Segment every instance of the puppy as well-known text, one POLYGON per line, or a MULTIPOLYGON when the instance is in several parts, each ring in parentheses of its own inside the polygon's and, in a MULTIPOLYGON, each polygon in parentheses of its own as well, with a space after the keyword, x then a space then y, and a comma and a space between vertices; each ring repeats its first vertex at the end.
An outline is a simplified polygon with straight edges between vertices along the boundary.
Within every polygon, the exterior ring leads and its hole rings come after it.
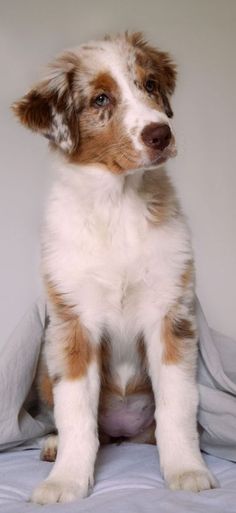
POLYGON ((50 475, 33 493, 32 500, 41 504, 71 501, 86 496, 93 483, 94 466, 100 440, 107 441, 121 437, 135 442, 157 442, 163 476, 170 488, 198 491, 214 487, 216 482, 207 469, 200 453, 196 422, 198 395, 195 377, 197 353, 197 335, 194 302, 194 268, 190 237, 174 189, 161 165, 176 154, 175 141, 170 122, 173 114, 169 101, 175 87, 176 69, 169 55, 148 45, 139 33, 127 34, 90 43, 62 53, 49 67, 44 77, 20 100, 12 106, 23 125, 47 137, 56 156, 57 176, 49 201, 42 236, 42 263, 50 320, 47 332, 40 379, 41 395, 53 408, 58 435, 46 441, 43 458, 56 460, 50 475))

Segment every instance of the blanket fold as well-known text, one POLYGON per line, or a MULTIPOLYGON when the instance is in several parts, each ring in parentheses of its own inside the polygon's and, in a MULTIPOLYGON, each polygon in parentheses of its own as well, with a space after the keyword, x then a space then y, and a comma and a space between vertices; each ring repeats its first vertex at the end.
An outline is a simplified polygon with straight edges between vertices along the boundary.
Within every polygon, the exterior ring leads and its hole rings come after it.
MULTIPOLYGON (((28 442, 50 432, 53 428, 49 418, 42 414, 33 416, 28 407, 27 402, 34 379, 43 336, 46 317, 46 308, 44 298, 40 298, 22 320, 9 338, 1 347, 0 372, 0 451, 28 442)), ((199 333, 199 351, 198 380, 200 399, 198 418, 201 428, 200 441, 202 449, 210 454, 236 462, 236 342, 230 338, 220 334, 209 328, 201 308, 199 301, 197 301, 197 313, 199 333)))

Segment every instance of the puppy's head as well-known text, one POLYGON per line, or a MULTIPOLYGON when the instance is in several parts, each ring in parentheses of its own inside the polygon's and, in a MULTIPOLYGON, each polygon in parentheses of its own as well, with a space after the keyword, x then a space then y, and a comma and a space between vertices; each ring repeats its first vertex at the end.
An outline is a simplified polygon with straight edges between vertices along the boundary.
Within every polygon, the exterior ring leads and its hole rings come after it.
POLYGON ((175 144, 169 120, 173 115, 169 100, 175 88, 176 70, 168 54, 153 48, 146 43, 140 34, 126 35, 106 39, 99 42, 93 42, 62 54, 50 65, 44 78, 37 84, 20 100, 13 104, 13 110, 24 125, 48 138, 54 148, 64 153, 68 161, 80 164, 100 163, 112 172, 121 173, 136 169, 160 164, 175 154, 175 144))

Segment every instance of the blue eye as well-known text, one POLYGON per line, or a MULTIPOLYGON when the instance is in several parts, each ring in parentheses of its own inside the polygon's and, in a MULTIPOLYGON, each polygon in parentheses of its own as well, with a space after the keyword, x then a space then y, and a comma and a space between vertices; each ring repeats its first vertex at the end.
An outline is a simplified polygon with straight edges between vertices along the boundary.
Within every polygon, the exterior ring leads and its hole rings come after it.
POLYGON ((151 79, 148 79, 145 84, 145 88, 147 92, 151 94, 152 93, 155 91, 156 87, 155 81, 151 79))
POLYGON ((107 95, 105 94, 101 94, 95 98, 94 103, 95 105, 99 107, 103 107, 109 104, 110 102, 110 101, 107 95))

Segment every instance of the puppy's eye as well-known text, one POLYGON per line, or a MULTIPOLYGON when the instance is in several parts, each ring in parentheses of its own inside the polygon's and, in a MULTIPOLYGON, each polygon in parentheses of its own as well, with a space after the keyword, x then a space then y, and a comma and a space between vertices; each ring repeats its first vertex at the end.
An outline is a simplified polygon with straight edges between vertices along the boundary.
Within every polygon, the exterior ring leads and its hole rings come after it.
POLYGON ((95 98, 94 102, 95 106, 99 107, 103 107, 109 104, 110 102, 110 100, 106 94, 101 94, 95 98))
POLYGON ((149 93, 153 93, 155 91, 156 87, 155 81, 151 79, 148 79, 145 83, 144 88, 145 86, 146 91, 149 93))

